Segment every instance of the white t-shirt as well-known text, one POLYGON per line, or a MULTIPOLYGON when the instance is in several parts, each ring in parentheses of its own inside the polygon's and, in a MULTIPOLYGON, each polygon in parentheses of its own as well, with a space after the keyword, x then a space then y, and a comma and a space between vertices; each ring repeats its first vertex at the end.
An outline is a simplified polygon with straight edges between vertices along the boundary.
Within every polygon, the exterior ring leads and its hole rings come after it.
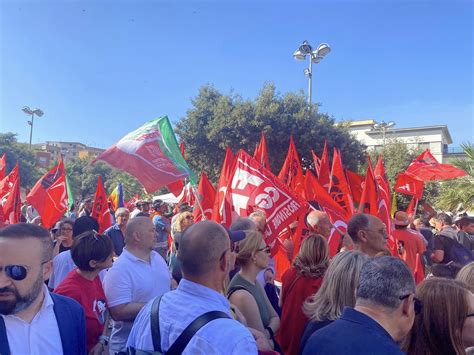
POLYGON ((60 333, 53 307, 54 303, 45 284, 43 290, 45 296, 41 308, 30 323, 25 322, 24 320, 14 315, 0 315, 4 318, 9 346, 11 354, 28 354, 32 355, 55 354, 62 354, 63 352, 60 333))
MULTIPOLYGON (((125 247, 122 253, 107 273, 104 280, 104 289, 109 307, 114 307, 122 304, 133 303, 145 303, 158 296, 170 290, 171 277, 164 259, 156 251, 151 251, 151 256, 150 263, 139 258, 130 253, 125 247)), ((114 321, 111 335, 109 348, 111 352, 126 351, 126 343, 133 324, 132 322, 114 321)))

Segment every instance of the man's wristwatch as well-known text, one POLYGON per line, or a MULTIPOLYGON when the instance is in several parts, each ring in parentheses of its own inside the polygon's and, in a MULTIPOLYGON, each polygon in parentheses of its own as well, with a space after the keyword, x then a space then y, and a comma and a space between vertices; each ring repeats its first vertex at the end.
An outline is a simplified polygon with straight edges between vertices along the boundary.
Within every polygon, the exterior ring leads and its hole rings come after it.
POLYGON ((109 342, 109 337, 102 335, 100 335, 99 338, 99 343, 104 344, 102 345, 107 346, 109 342))

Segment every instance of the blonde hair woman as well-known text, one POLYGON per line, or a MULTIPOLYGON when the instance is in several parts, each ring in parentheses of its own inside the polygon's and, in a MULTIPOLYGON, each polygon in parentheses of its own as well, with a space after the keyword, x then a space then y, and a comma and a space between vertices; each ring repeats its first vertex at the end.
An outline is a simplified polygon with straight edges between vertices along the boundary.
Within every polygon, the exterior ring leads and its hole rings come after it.
POLYGON ((315 331, 324 327, 340 317, 345 306, 354 307, 355 303, 355 289, 358 287, 360 272, 365 262, 369 260, 368 256, 362 253, 355 251, 347 251, 339 253, 332 259, 328 268, 321 286, 317 293, 310 297, 303 305, 303 311, 310 320, 305 329, 301 338, 301 350, 303 350, 307 340, 315 331))
POLYGON ((306 299, 318 291, 323 281, 323 277, 328 267, 329 263, 328 244, 322 235, 314 234, 307 237, 302 243, 292 267, 285 272, 282 277, 282 289, 280 298, 280 302, 282 310, 281 321, 281 326, 277 336, 277 340, 284 354, 298 354, 300 349, 300 341, 305 325, 308 320, 302 310, 302 306, 306 299))
POLYGON ((186 211, 179 214, 174 223, 171 235, 173 240, 169 257, 169 267, 173 278, 178 284, 182 277, 180 264, 176 256, 179 245, 183 232, 194 223, 194 218, 192 212, 186 211))
POLYGON ((241 270, 233 277, 229 285, 228 296, 230 302, 238 308, 245 318, 248 326, 264 333, 268 339, 274 343, 274 334, 278 330, 280 323, 279 318, 268 299, 262 286, 256 280, 258 272, 267 268, 270 256, 270 247, 266 245, 261 233, 257 231, 246 231, 246 238, 238 244, 239 248, 236 260, 237 264, 241 265, 241 270))
POLYGON ((456 280, 460 281, 466 284, 472 293, 474 293, 474 262, 470 262, 470 263, 464 266, 458 273, 456 277, 456 280))

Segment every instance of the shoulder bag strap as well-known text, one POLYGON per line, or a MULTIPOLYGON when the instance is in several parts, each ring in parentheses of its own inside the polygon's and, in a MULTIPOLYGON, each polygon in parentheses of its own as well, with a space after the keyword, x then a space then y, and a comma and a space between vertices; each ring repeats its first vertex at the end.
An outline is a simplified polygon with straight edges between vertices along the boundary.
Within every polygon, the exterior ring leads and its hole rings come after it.
POLYGON ((162 295, 154 299, 152 304, 151 313, 151 321, 150 319, 151 327, 151 332, 153 344, 154 351, 158 351, 158 352, 162 353, 161 344, 161 338, 159 322, 159 308, 161 300, 163 295, 162 295))
POLYGON ((0 354, 3 355, 8 355, 12 354, 10 353, 9 344, 7 336, 5 323, 3 317, 0 316, 0 354))
POLYGON ((221 311, 210 311, 200 316, 196 319, 189 325, 186 328, 177 339, 165 353, 168 355, 177 355, 182 353, 194 335, 204 326, 208 323, 216 319, 223 318, 230 318, 227 314, 221 311))

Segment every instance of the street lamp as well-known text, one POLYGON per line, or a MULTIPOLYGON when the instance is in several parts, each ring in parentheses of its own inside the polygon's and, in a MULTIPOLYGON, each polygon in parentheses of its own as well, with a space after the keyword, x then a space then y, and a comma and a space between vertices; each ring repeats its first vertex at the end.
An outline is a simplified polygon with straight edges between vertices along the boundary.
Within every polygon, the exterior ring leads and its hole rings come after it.
POLYGON ((304 70, 305 75, 309 78, 308 97, 308 109, 311 110, 312 83, 312 64, 318 64, 331 50, 330 46, 326 43, 323 43, 318 46, 316 50, 313 50, 312 46, 305 40, 292 55, 297 60, 305 60, 307 55, 309 58, 309 67, 304 70))
POLYGON ((390 121, 387 123, 386 123, 383 121, 382 121, 374 124, 373 127, 375 130, 379 130, 382 132, 383 142, 383 147, 385 147, 385 143, 386 135, 387 130, 392 127, 395 126, 395 122, 394 121, 390 121))
POLYGON ((28 106, 26 106, 22 108, 22 110, 23 112, 28 115, 31 115, 31 121, 28 121, 28 125, 31 125, 30 132, 29 148, 31 151, 32 137, 33 128, 34 120, 34 116, 41 117, 43 116, 44 112, 40 109, 31 110, 28 106))

